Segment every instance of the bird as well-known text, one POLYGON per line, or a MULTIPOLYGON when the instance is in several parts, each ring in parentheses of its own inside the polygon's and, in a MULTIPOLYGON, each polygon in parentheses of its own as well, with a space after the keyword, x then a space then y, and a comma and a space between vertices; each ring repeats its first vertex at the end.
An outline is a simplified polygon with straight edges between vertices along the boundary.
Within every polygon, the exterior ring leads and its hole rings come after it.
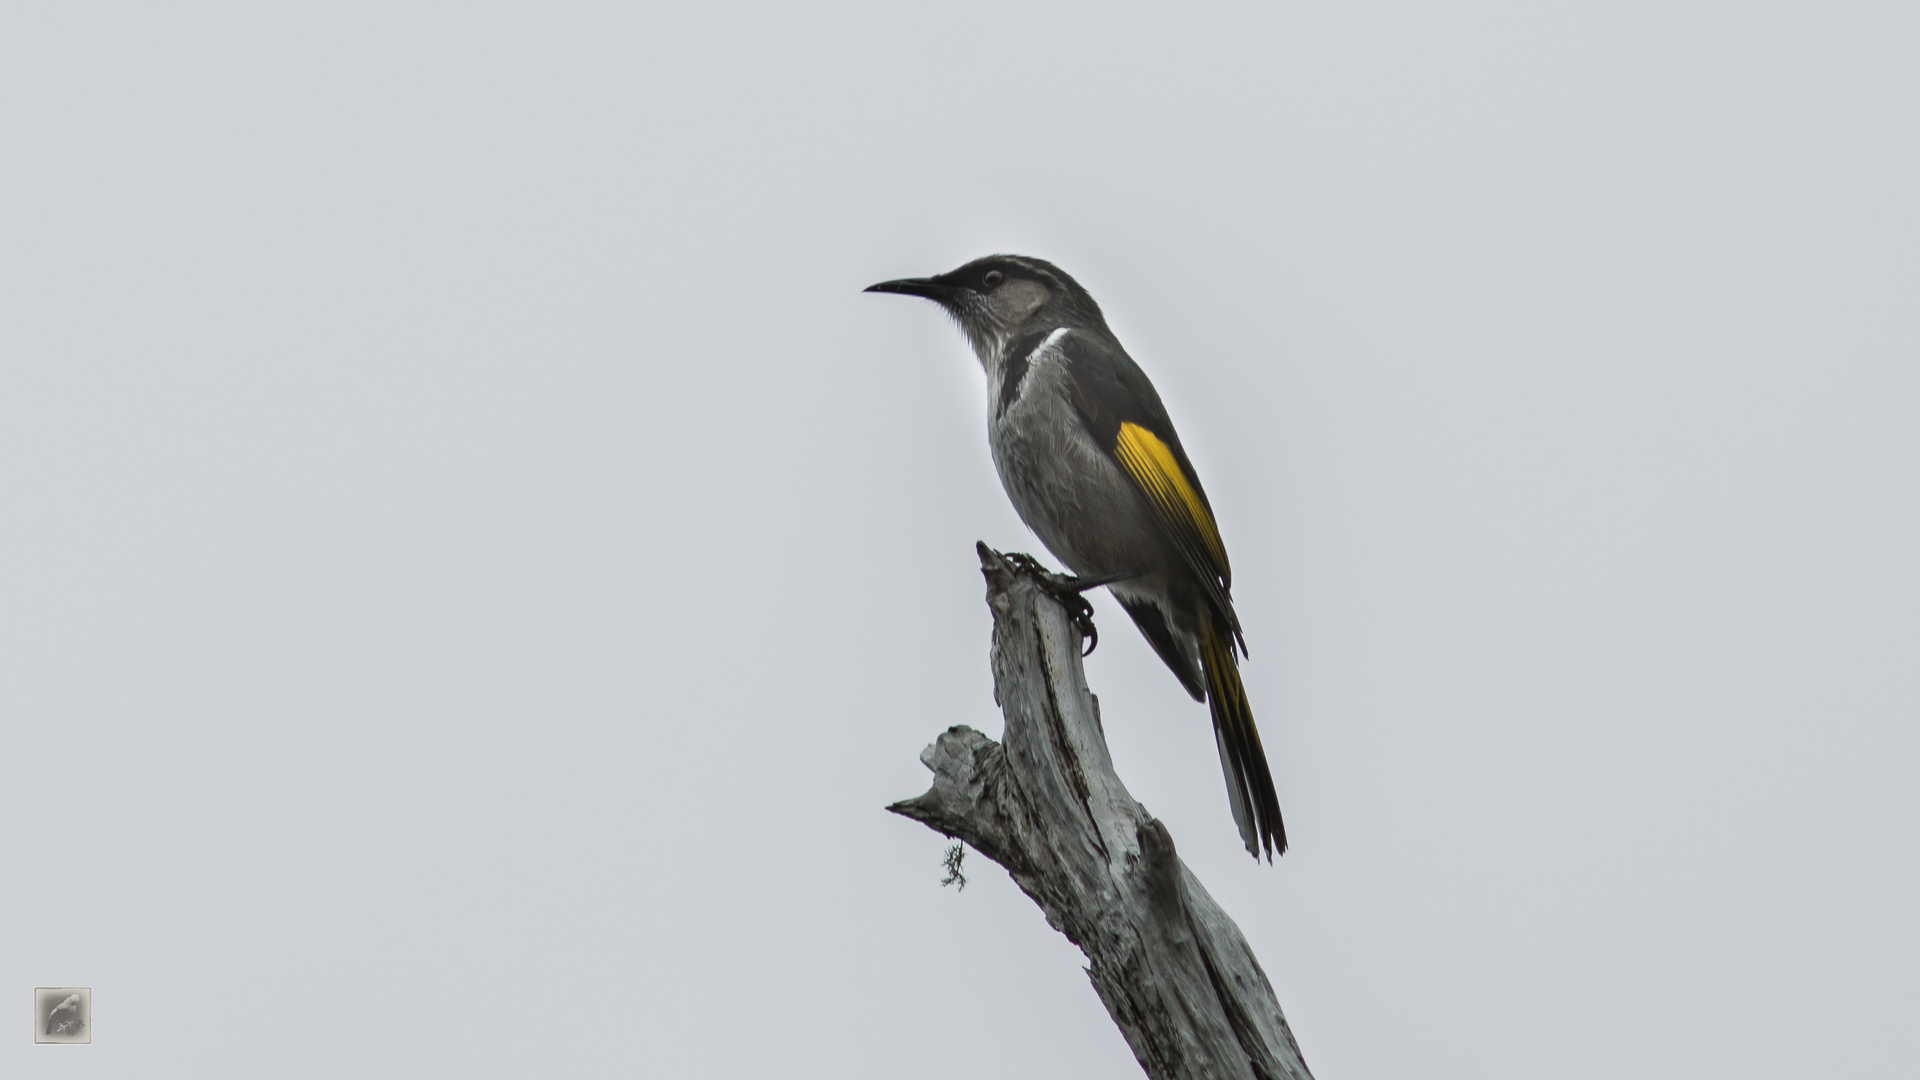
POLYGON ((58 1005, 49 1014, 44 1034, 49 1035, 69 1033, 77 1028, 79 1016, 80 995, 76 993, 69 995, 58 1005))
POLYGON ((1249 854, 1270 860, 1287 850, 1287 839, 1269 767, 1238 667, 1247 647, 1231 596, 1232 570, 1210 503, 1156 389, 1108 326, 1092 294, 1057 266, 1039 258, 1003 254, 985 256, 939 276, 882 281, 863 290, 931 299, 955 319, 987 375, 989 448, 1002 484, 1019 516, 1084 589, 1104 584, 1194 700, 1207 702, 1235 825, 1249 854))

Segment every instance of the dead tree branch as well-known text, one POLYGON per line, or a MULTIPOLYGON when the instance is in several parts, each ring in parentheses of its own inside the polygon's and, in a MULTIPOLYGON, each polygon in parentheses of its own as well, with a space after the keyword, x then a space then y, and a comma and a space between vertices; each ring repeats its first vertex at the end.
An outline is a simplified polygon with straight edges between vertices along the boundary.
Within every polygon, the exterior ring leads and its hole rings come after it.
POLYGON ((1165 827, 1132 798, 1113 770, 1098 712, 1081 664, 1081 636, 1069 614, 1033 573, 982 544, 979 549, 994 626, 992 657, 997 699, 1005 716, 1004 744, 962 725, 950 728, 920 755, 935 777, 929 792, 888 808, 968 844, 1003 867, 1042 910, 1049 924, 1079 946, 1090 962, 1089 978, 1148 1076, 1160 1080, 1312 1080, 1269 983, 1240 932, 1183 864, 1165 827))

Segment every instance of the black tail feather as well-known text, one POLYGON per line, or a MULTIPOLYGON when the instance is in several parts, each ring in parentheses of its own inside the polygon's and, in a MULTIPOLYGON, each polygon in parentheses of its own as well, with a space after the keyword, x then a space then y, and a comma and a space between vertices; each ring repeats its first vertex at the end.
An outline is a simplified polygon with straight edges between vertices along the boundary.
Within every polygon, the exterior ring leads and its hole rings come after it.
POLYGON ((1249 853, 1258 858, 1263 847, 1269 860, 1287 851, 1287 839, 1269 767, 1238 670, 1234 647, 1234 628, 1223 620, 1208 618, 1202 624, 1201 654, 1208 691, 1208 701, 1234 815, 1249 853))

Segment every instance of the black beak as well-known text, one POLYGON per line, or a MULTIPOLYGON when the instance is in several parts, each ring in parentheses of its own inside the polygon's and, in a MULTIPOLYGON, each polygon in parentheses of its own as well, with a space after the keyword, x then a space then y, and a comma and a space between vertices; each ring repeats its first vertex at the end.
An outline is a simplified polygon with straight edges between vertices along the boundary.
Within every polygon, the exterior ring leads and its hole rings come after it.
POLYGON ((956 289, 952 286, 942 284, 930 278, 908 278, 883 282, 867 287, 864 292, 894 293, 921 297, 941 301, 953 295, 956 289))

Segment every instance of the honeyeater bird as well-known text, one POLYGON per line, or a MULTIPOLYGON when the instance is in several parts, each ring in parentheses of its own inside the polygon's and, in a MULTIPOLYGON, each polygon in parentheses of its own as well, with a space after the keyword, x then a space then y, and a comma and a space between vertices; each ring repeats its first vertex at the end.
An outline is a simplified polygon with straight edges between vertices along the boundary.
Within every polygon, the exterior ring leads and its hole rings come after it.
POLYGON ((76 1029, 79 1017, 80 995, 76 993, 68 996, 58 1005, 50 1011, 44 1033, 45 1035, 67 1034, 76 1029))
POLYGON ((1246 645, 1232 604, 1230 564, 1206 495, 1154 387, 1115 337, 1090 293, 1052 263, 1029 257, 993 254, 939 276, 882 281, 865 291, 921 296, 940 304, 963 329, 987 375, 990 450, 1002 483, 1019 515, 1051 552, 1088 586, 1104 583, 1193 698, 1207 701, 1234 819, 1249 853, 1282 854, 1288 846, 1273 782, 1237 665, 1246 645))

